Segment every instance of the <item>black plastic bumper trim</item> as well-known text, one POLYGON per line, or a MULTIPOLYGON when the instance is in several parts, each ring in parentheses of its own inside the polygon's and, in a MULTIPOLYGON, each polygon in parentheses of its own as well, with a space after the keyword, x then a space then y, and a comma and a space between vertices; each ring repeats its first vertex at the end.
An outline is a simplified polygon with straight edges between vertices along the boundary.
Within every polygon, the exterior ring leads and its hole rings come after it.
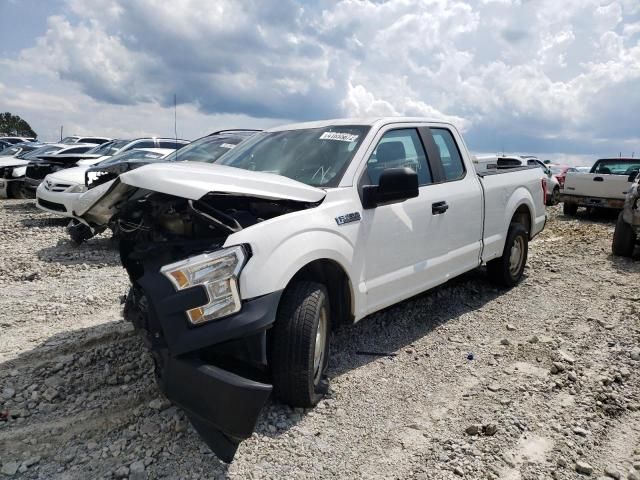
POLYGON ((282 291, 275 292, 243 302, 242 308, 239 312, 228 317, 195 326, 187 321, 186 310, 205 304, 207 299, 205 290, 200 286, 177 292, 169 280, 159 273, 146 273, 138 282, 147 296, 152 313, 159 323, 171 355, 175 356, 185 354, 215 345, 226 341, 251 335, 267 329, 274 321, 282 291))
POLYGON ((167 397, 186 411, 194 427, 207 444, 221 460, 228 462, 232 460, 240 442, 252 435, 261 410, 271 394, 272 386, 244 378, 214 366, 206 364, 197 359, 177 359, 164 355, 159 384, 167 397))

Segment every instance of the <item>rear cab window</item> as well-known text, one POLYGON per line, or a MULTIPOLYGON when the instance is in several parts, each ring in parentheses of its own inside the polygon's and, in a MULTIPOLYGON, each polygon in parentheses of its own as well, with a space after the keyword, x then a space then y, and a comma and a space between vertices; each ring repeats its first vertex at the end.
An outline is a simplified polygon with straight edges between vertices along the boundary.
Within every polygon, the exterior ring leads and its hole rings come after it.
POLYGON ((465 176, 466 170, 458 147, 452 134, 448 129, 440 128, 431 128, 430 130, 439 153, 445 182, 460 180, 465 176))

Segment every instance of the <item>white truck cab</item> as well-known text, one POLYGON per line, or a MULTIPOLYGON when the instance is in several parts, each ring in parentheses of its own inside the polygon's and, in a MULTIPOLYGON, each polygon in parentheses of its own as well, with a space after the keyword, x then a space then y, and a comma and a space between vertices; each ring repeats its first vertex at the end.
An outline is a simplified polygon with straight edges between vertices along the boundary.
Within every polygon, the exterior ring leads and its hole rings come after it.
POLYGON ((93 197, 79 213, 87 222, 99 224, 114 216, 121 225, 120 253, 132 283, 124 313, 149 341, 162 389, 171 400, 183 407, 207 444, 225 461, 231 461, 240 441, 251 435, 260 411, 272 391, 291 406, 313 407, 327 390, 326 370, 332 329, 342 323, 356 321, 486 263, 490 276, 502 285, 515 286, 524 271, 529 241, 545 227, 543 182, 538 168, 522 167, 477 175, 462 137, 452 124, 418 118, 337 119, 290 125, 255 134, 211 164, 188 162, 153 164, 123 174, 110 185, 102 184, 84 195, 93 197))

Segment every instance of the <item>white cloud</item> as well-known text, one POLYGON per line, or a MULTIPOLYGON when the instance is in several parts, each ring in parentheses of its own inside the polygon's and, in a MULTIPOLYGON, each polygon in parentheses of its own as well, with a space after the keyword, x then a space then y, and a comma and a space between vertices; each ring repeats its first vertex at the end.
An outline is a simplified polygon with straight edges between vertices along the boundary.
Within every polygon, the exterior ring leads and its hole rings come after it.
POLYGON ((270 1, 198 0, 66 0, 73 16, 51 15, 47 30, 14 62, 4 62, 14 75, 2 81, 13 93, 9 105, 48 118, 54 109, 62 117, 77 119, 77 128, 106 129, 112 132, 159 128, 176 92, 194 133, 203 133, 194 126, 211 118, 263 123, 352 115, 420 115, 450 119, 466 130, 471 144, 481 149, 497 149, 496 143, 507 143, 530 151, 566 149, 578 154, 602 148, 616 149, 640 143, 637 131, 626 126, 638 124, 640 108, 640 3, 636 0, 541 0, 533 1, 487 0, 394 0, 390 1, 348 0, 299 3, 293 0, 270 1), (45 78, 26 91, 20 71, 32 80, 45 78))

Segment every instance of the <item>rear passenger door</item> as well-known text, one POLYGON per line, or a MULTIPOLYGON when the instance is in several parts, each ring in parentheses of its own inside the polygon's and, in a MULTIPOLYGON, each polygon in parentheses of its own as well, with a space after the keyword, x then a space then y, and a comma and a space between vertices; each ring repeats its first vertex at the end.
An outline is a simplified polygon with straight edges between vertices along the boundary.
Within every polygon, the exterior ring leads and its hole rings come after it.
POLYGON ((438 183, 433 187, 442 191, 438 197, 446 203, 447 209, 442 215, 445 230, 437 232, 446 237, 447 251, 447 279, 474 268, 480 264, 480 255, 482 244, 483 210, 484 206, 481 186, 476 174, 471 166, 468 172, 454 133, 450 129, 433 127, 428 129, 423 129, 422 134, 431 148, 427 150, 435 159, 434 163, 435 177, 438 183), (435 151, 433 155, 429 150, 435 151))

